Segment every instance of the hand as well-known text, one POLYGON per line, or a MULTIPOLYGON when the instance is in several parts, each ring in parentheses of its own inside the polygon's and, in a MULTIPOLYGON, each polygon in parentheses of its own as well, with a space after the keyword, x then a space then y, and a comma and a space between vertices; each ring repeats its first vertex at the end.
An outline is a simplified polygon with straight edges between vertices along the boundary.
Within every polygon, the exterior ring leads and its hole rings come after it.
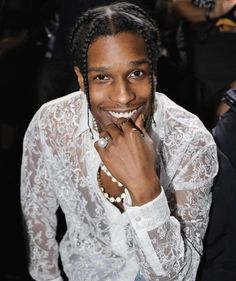
POLYGON ((213 9, 209 14, 210 18, 217 18, 229 12, 236 4, 236 0, 216 0, 216 1, 215 5, 213 9))
POLYGON ((125 185, 130 193, 133 205, 142 205, 152 200, 160 194, 160 188, 159 179, 156 173, 155 164, 155 150, 153 142, 143 126, 144 122, 144 117, 140 115, 134 125, 134 123, 123 118, 120 118, 116 124, 111 124, 106 127, 106 131, 101 132, 101 136, 110 136, 111 138, 106 148, 100 148, 96 142, 95 146, 103 162, 115 178, 125 185))

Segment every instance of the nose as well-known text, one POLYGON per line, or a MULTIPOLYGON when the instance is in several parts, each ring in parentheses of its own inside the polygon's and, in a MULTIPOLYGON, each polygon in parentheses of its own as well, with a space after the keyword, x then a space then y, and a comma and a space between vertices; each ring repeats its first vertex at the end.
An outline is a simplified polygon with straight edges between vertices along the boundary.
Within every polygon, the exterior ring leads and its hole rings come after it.
POLYGON ((118 79, 120 80, 115 83, 115 87, 112 92, 111 97, 112 100, 120 104, 127 104, 133 100, 134 100, 136 96, 134 91, 128 81, 124 79, 118 79))

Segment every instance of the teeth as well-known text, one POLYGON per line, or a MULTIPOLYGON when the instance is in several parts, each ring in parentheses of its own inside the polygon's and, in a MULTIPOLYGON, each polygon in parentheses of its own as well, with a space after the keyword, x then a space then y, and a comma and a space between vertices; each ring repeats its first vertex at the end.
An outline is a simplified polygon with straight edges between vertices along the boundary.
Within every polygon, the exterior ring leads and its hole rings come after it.
POLYGON ((137 111, 135 110, 128 112, 119 112, 109 111, 109 112, 113 117, 118 118, 127 118, 127 119, 131 118, 131 116, 137 111))

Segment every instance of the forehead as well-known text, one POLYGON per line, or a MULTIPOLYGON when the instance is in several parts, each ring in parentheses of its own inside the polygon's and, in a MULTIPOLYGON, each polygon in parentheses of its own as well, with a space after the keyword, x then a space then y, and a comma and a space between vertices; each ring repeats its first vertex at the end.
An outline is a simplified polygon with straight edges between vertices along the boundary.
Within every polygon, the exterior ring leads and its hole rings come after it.
POLYGON ((123 32, 115 35, 103 36, 98 38, 89 46, 88 53, 88 66, 94 65, 99 64, 97 65, 110 64, 116 64, 125 63, 129 61, 133 61, 143 59, 147 59, 147 54, 145 42, 143 38, 139 35, 134 33, 127 32, 123 32))

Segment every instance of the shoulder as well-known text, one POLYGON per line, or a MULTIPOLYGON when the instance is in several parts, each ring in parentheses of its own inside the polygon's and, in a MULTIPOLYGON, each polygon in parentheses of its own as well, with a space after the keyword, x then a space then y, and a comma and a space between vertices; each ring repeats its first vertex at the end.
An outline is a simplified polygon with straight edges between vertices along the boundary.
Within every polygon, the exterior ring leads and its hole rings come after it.
POLYGON ((203 145, 209 143, 215 143, 211 134, 205 127, 201 121, 197 116, 178 105, 167 97, 167 96, 161 93, 156 93, 155 97, 155 101, 154 118, 157 125, 157 129, 158 133, 162 139, 170 141, 177 144, 186 144, 192 142, 192 143, 197 141, 203 145))
POLYGON ((176 126, 191 127, 203 128, 205 131, 206 129, 203 124, 197 116, 177 104, 165 95, 165 94, 157 92, 155 95, 154 108, 154 118, 158 118, 157 122, 160 122, 166 125, 173 124, 171 125, 175 124, 176 126))
POLYGON ((52 137, 55 133, 59 138, 59 136, 74 130, 80 127, 82 118, 84 116, 83 111, 86 103, 87 103, 85 95, 81 92, 75 92, 48 102, 42 105, 35 114, 30 123, 28 127, 27 134, 36 128, 41 133, 45 135, 49 135, 49 133, 52 137))
POLYGON ((198 178, 200 174, 199 167, 202 167, 207 170, 204 176, 206 180, 215 176, 218 170, 217 150, 215 142, 211 133, 205 127, 198 117, 175 103, 163 94, 157 93, 156 96, 156 107, 154 116, 156 123, 156 129, 154 134, 156 134, 156 139, 159 139, 159 150, 163 160, 164 165, 168 178, 172 179, 175 175, 176 179, 182 177, 184 173, 188 174, 189 170, 193 168, 192 175, 194 175, 193 179, 198 179, 200 184, 204 181, 202 177, 198 178))
POLYGON ((36 114, 40 115, 43 119, 44 116, 44 118, 49 115, 53 115, 58 119, 60 119, 66 116, 64 115, 68 112, 76 113, 79 112, 85 98, 82 92, 78 91, 67 95, 50 101, 42 105, 41 107, 36 114))

